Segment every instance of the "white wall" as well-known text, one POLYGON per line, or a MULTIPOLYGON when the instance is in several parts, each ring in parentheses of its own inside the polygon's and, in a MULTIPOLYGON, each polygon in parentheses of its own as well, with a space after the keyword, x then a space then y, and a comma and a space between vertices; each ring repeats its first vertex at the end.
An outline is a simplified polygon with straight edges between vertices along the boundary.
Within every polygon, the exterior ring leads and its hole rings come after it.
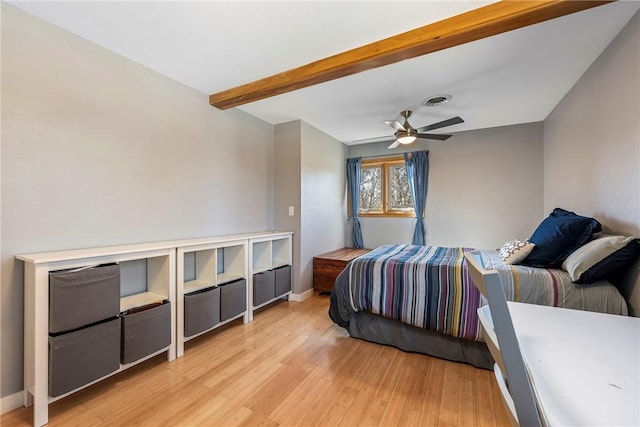
POLYGON ((294 293, 302 293, 313 288, 312 277, 313 257, 320 254, 343 247, 346 217, 344 203, 345 175, 345 145, 310 125, 300 120, 281 124, 275 125, 275 151, 274 155, 275 173, 274 222, 275 228, 295 231, 293 261, 294 293), (288 216, 288 206, 294 206, 294 216, 288 216))
MULTIPOLYGON (((527 124, 456 133, 447 142, 418 140, 410 146, 410 150, 428 150, 430 163, 429 185, 425 215, 427 244, 437 246, 491 248, 498 247, 511 238, 528 238, 539 221, 543 199, 542 152, 542 123, 527 124)), ((414 226, 413 220, 408 218, 370 218, 361 218, 365 247, 373 248, 382 244, 397 243, 411 243, 414 226)), ((387 150, 388 143, 349 146, 348 157, 386 155, 398 154, 399 150, 387 150)))
MULTIPOLYGON (((544 122, 544 207, 546 214, 557 206, 597 218, 608 231, 640 236, 640 16, 637 12, 624 29, 573 87, 544 122)), ((635 293, 632 298, 636 315, 640 314, 640 281, 635 268, 635 293)))
POLYGON ((207 96, 35 18, 2 2, 2 290, 2 371, 1 396, 7 396, 22 389, 23 327, 22 263, 13 261, 18 253, 109 245, 254 231, 271 229, 273 221, 273 127, 239 111, 221 112, 208 105, 207 96))

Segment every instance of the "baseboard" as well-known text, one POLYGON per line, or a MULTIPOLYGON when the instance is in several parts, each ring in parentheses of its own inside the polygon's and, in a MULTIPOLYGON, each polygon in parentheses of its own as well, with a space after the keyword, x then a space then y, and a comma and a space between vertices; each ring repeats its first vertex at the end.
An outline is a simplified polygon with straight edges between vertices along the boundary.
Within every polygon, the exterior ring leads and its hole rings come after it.
POLYGON ((23 405, 23 391, 21 391, 5 397, 0 399, 0 414, 4 414, 20 407, 23 405))
POLYGON ((301 302, 309 298, 313 295, 313 289, 310 289, 300 294, 291 293, 290 296, 289 300, 292 301, 297 302, 301 302))

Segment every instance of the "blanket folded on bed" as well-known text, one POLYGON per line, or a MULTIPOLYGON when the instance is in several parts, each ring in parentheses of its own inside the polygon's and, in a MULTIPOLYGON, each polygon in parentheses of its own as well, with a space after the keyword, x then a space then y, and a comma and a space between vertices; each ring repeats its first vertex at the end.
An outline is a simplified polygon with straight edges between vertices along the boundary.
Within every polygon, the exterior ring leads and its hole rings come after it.
MULTIPOLYGON (((337 278, 331 297, 330 318, 340 326, 347 327, 352 314, 357 311, 364 311, 401 321, 406 324, 429 329, 456 337, 473 340, 482 340, 476 309, 484 304, 482 297, 469 276, 463 254, 471 249, 405 245, 385 245, 353 260, 337 278)), ((606 282, 597 283, 585 288, 576 287, 566 272, 560 270, 504 265, 496 251, 479 250, 485 267, 498 270, 508 300, 618 314, 627 314, 626 303, 614 287, 606 282)))

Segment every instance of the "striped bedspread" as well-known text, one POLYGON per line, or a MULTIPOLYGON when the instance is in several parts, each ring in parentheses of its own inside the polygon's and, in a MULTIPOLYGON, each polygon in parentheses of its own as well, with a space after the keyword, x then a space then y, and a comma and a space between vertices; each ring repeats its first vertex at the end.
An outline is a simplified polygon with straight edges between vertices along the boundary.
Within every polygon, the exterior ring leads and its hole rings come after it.
POLYGON ((380 247, 357 259, 352 263, 349 272, 353 308, 357 311, 365 310, 418 327, 433 329, 452 336, 470 339, 479 339, 479 325, 476 311, 479 306, 481 295, 469 277, 464 261, 463 252, 472 249, 403 245, 388 245, 380 247))
MULTIPOLYGON (((430 329, 459 338, 474 340, 482 340, 476 309, 485 302, 469 276, 463 254, 474 249, 403 245, 386 245, 378 248, 352 261, 338 278, 335 284, 329 313, 333 321, 345 328, 354 312, 364 311, 401 321, 406 324, 430 329)), ((485 266, 499 271, 507 299, 544 305, 620 314, 627 314, 627 305, 617 290, 607 282, 601 282, 585 287, 575 286, 566 272, 559 270, 504 265, 498 253, 493 250, 478 250, 485 266)))

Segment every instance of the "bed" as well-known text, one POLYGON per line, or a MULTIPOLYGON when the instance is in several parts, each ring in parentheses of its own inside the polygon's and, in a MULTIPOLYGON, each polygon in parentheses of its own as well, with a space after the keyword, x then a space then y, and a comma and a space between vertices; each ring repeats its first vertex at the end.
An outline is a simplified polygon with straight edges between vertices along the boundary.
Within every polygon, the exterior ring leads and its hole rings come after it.
MULTIPOLYGON (((353 260, 337 278, 330 299, 329 315, 336 324, 347 329, 352 337, 400 348, 407 351, 418 352, 450 360, 469 363, 477 367, 491 369, 494 363, 484 343, 476 311, 483 303, 483 298, 469 276, 463 253, 474 249, 403 245, 385 245, 353 260)), ((574 284, 568 273, 560 269, 537 268, 518 265, 506 265, 497 250, 476 250, 486 269, 497 269, 509 300, 536 304, 627 315, 627 304, 616 288, 606 281, 600 281, 584 286, 574 284)))

